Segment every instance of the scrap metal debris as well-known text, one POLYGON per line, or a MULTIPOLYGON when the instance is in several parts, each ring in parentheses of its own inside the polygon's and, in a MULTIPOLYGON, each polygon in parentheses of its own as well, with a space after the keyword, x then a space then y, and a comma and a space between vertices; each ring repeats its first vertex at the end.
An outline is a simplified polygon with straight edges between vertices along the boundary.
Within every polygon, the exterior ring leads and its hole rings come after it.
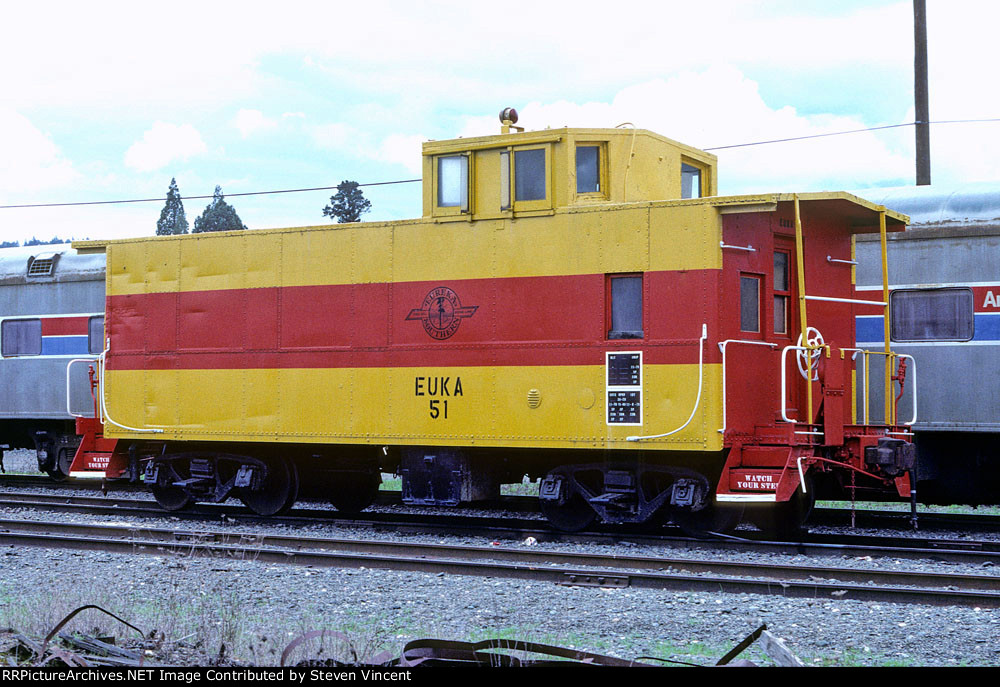
POLYGON ((98 637, 77 633, 60 632, 74 617, 84 610, 93 609, 103 612, 139 633, 143 640, 150 639, 142 631, 118 616, 96 605, 86 605, 75 609, 56 624, 43 640, 36 640, 13 630, 5 630, 4 647, 0 652, 6 664, 11 666, 22 665, 58 667, 94 667, 99 666, 138 667, 143 665, 144 657, 142 653, 116 646, 114 637, 98 637), (62 645, 52 643, 57 636, 62 645))
MULTIPOLYGON (((657 667, 665 663, 704 667, 698 664, 646 656, 630 659, 624 659, 567 648, 511 639, 491 639, 478 642, 453 641, 438 639, 419 639, 408 642, 399 657, 391 658, 387 652, 368 658, 359 655, 348 636, 331 630, 315 630, 301 635, 291 642, 282 653, 280 665, 284 667, 297 649, 311 640, 333 640, 351 652, 350 660, 344 661, 334 658, 304 659, 292 665, 299 667, 342 667, 355 666, 408 668, 419 666, 475 666, 496 667, 545 666, 565 666, 569 663, 619 667, 657 667)), ((714 666, 752 667, 757 665, 748 660, 736 658, 756 641, 761 650, 780 666, 801 666, 805 665, 785 645, 783 641, 767 631, 767 625, 762 625, 716 662, 714 666)))

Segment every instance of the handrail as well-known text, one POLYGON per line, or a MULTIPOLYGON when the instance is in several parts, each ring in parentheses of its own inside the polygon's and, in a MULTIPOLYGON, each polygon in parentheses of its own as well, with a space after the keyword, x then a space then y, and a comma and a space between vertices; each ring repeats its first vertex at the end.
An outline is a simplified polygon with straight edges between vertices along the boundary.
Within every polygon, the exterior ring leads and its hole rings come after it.
POLYGON ((733 343, 768 346, 772 348, 777 348, 778 344, 763 341, 749 340, 728 339, 718 343, 722 356, 722 427, 717 432, 724 433, 727 425, 726 404, 726 348, 728 344, 733 343))
MULTIPOLYGON (((792 419, 787 416, 786 408, 787 400, 787 388, 786 369, 787 353, 791 350, 811 351, 815 349, 808 346, 799 346, 789 345, 782 349, 780 368, 781 370, 781 402, 780 406, 781 416, 784 421, 790 423, 795 423, 799 420, 792 419)), ((812 384, 811 380, 806 381, 809 388, 812 384)))
POLYGON ((635 442, 651 439, 658 439, 675 434, 685 429, 694 417, 700 404, 703 386, 704 372, 704 345, 707 338, 707 324, 703 323, 701 336, 699 339, 699 377, 698 390, 694 406, 690 415, 683 425, 669 432, 657 435, 639 436, 632 436, 626 437, 626 441, 635 442))
POLYGON ((69 361, 66 368, 66 403, 67 413, 73 417, 80 418, 84 417, 86 415, 74 413, 71 408, 71 387, 70 370, 73 364, 83 362, 92 363, 98 360, 99 356, 95 356, 88 358, 76 358, 69 361))
POLYGON ((757 252, 757 249, 750 245, 744 247, 744 246, 725 244, 724 241, 720 241, 720 248, 727 249, 732 249, 751 252, 757 252))
POLYGON ((877 306, 886 306, 886 302, 859 299, 855 299, 831 297, 815 296, 806 295, 804 300, 809 300, 829 302, 846 303, 877 306))
POLYGON ((827 261, 831 263, 838 263, 852 265, 858 265, 858 260, 852 260, 836 259, 829 255, 827 257, 827 261))
POLYGON ((162 433, 165 431, 160 428, 136 428, 121 424, 111 419, 107 410, 105 392, 105 370, 106 356, 110 349, 110 336, 106 340, 106 346, 98 358, 98 375, 100 390, 101 412, 105 423, 109 423, 128 431, 143 433, 162 433))

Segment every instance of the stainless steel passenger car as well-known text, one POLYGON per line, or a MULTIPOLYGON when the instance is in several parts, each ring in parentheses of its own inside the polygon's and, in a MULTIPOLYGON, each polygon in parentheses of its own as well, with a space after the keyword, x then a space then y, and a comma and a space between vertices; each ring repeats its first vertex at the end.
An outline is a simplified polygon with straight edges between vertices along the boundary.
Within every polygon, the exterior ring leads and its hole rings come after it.
POLYGON ((85 364, 75 365, 72 372, 71 395, 67 395, 66 367, 71 359, 94 357, 102 351, 105 283, 105 260, 103 254, 80 255, 68 243, 4 249, 0 251, 0 380, 0 444, 12 448, 34 448, 37 452, 39 469, 57 478, 66 476, 78 442, 72 413, 93 414, 85 364))
MULTIPOLYGON (((918 456, 918 498, 924 503, 1000 503, 1000 183, 992 182, 947 189, 939 187, 911 187, 863 191, 858 194, 911 217, 910 230, 888 236, 890 299, 890 334, 894 350, 913 356, 917 367, 917 421, 914 426, 918 456)), ((857 294, 881 300, 881 265, 878 237, 857 236, 857 294)), ((856 329, 859 347, 878 347, 883 340, 883 316, 859 316, 856 329)), ((909 414, 913 399, 913 380, 908 378, 900 405, 900 417, 909 414)), ((871 406, 881 409, 883 400, 872 398, 871 406)), ((873 363, 872 375, 882 374, 882 368, 873 363)))

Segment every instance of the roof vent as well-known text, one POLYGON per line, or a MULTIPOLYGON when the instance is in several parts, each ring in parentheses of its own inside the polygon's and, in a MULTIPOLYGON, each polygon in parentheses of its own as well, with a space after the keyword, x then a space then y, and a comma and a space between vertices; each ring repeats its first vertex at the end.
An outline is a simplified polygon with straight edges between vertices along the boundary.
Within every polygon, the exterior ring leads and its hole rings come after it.
POLYGON ((27 277, 41 277, 50 276, 53 274, 57 253, 43 253, 29 258, 27 277))

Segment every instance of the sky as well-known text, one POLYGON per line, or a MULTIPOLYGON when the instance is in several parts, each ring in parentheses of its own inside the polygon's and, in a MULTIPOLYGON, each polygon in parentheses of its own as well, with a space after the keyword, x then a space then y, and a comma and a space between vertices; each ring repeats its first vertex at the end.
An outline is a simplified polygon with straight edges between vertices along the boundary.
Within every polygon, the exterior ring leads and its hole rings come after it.
MULTIPOLYGON (((625 122, 701 148, 913 122, 913 2, 800 0, 685 2, 595 2, 473 3, 464 1, 272 2, 96 2, 9 3, 0 32, 0 206, 164 197, 174 176, 183 196, 210 195, 218 184, 226 194, 335 185, 346 179, 367 183, 419 178, 421 141, 499 133, 498 111, 515 106, 527 130, 566 126, 609 127, 625 122)), ((911 126, 828 138, 719 150, 719 194, 857 189, 914 184, 914 130, 911 126)), ((928 0, 929 82, 931 120, 1000 118, 1000 90, 992 86, 999 62, 994 28, 1000 25, 1000 3, 983 0, 928 0)), ((163 202, 57 208, 0 209, 0 241, 38 237, 111 238, 153 235, 163 202)), ((1000 122, 932 126, 932 175, 935 185, 1000 180, 1000 122)), ((332 191, 227 198, 250 228, 326 224, 322 211, 332 191)), ((366 187, 373 208, 366 220, 405 219, 421 215, 420 183, 366 187)), ((184 206, 191 225, 209 201, 188 199, 184 206)))

